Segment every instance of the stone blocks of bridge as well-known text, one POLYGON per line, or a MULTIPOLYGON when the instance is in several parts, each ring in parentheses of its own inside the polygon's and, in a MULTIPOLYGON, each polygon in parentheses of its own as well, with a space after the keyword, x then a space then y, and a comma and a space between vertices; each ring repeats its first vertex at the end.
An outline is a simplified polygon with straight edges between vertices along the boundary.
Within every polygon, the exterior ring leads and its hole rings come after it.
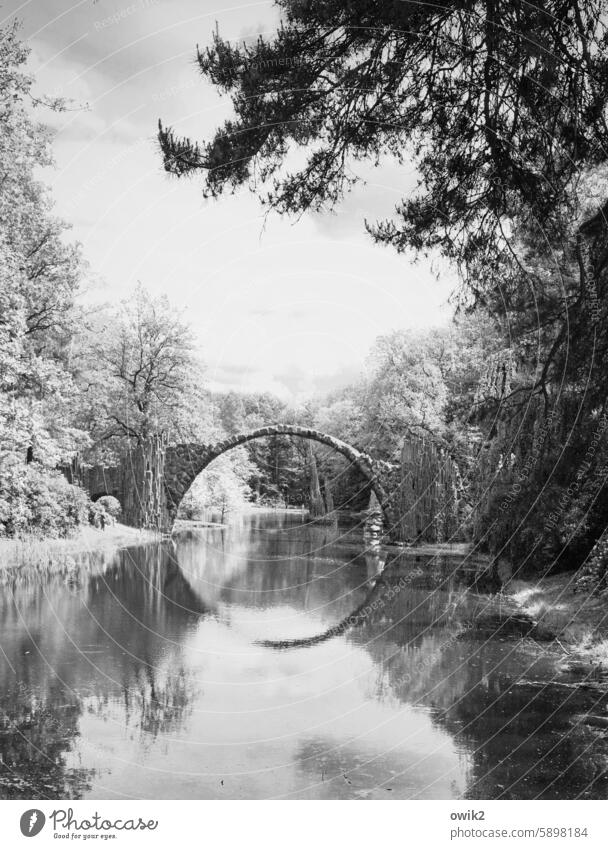
POLYGON ((215 459, 230 449, 259 438, 286 435, 316 441, 333 449, 352 463, 369 482, 378 499, 384 515, 385 531, 393 542, 414 542, 421 538, 430 541, 450 538, 458 518, 458 504, 454 501, 456 472, 449 460, 422 439, 409 442, 399 462, 393 463, 377 460, 338 439, 310 428, 280 424, 231 437, 214 444, 187 443, 169 446, 158 436, 129 452, 119 467, 99 471, 90 475, 90 493, 104 481, 121 490, 124 521, 136 527, 151 527, 166 533, 171 533, 181 501, 197 476, 215 459))
POLYGON ((180 444, 168 447, 165 455, 164 484, 166 499, 166 515, 163 522, 165 532, 170 532, 176 517, 182 499, 196 477, 209 462, 209 453, 208 446, 200 444, 180 444))

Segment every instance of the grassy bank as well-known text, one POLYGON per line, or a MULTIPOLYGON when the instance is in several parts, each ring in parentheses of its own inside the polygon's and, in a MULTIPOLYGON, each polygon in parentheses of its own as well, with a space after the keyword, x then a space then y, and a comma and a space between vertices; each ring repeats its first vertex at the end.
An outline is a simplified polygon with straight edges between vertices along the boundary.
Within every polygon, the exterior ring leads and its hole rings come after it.
POLYGON ((139 530, 119 524, 108 526, 103 530, 84 525, 79 532, 70 538, 60 539, 38 538, 33 536, 16 539, 0 539, 0 573, 22 568, 47 568, 55 566, 60 567, 68 562, 72 562, 76 557, 90 553, 100 553, 109 554, 122 548, 156 541, 161 537, 153 531, 139 530))
POLYGON ((543 629, 553 634, 564 655, 564 663, 569 664, 582 664, 581 671, 585 668, 591 673, 608 673, 608 601, 584 592, 575 592, 575 573, 571 572, 529 581, 513 579, 504 586, 503 593, 520 611, 534 620, 543 629))

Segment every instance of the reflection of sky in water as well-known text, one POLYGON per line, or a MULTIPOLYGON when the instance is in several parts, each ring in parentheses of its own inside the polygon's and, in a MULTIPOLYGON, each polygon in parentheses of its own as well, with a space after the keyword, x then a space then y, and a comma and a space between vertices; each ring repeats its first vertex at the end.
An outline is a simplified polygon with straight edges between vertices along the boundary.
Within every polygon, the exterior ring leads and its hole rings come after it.
POLYGON ((586 794, 602 797, 607 787, 594 755, 579 756, 591 742, 584 728, 572 726, 572 717, 587 708, 591 695, 570 690, 574 699, 565 702, 560 688, 536 686, 552 674, 553 658, 503 627, 493 601, 467 593, 458 561, 433 563, 405 555, 387 564, 379 553, 365 553, 356 534, 325 527, 297 527, 279 515, 250 517, 224 532, 212 530, 183 534, 177 543, 131 549, 111 561, 91 557, 84 576, 19 584, 1 600, 1 644, 9 664, 2 666, 4 724, 17 733, 0 736, 4 764, 0 787, 8 798, 48 796, 211 798, 258 797, 367 798, 535 797, 548 786, 547 796, 586 794), (373 601, 368 613, 340 631, 335 628, 373 601), (470 629, 471 620, 491 623, 492 640, 482 628, 470 629), (407 579, 422 563, 424 578, 407 579))
MULTIPOLYGON (((111 711, 116 723, 108 728, 107 713, 101 718, 89 714, 81 725, 83 738, 102 742, 110 755, 112 791, 129 795, 141 780, 141 768, 145 769, 146 796, 165 795, 168 772, 178 774, 179 794, 274 796, 309 791, 315 797, 321 792, 316 786, 338 773, 345 788, 365 789, 377 783, 394 778, 383 759, 387 752, 395 772, 433 752, 425 766, 429 778, 455 769, 460 790, 464 789, 458 751, 447 733, 432 726, 427 713, 402 704, 384 704, 376 699, 376 669, 365 650, 351 647, 342 638, 312 649, 282 653, 253 646, 220 624, 205 622, 184 646, 184 665, 197 670, 198 690, 183 726, 168 735, 172 742, 160 737, 152 745, 142 746, 139 736, 121 732, 122 705, 115 703, 111 711), (327 763, 327 775, 318 772, 327 763)), ((433 795, 443 797, 451 795, 449 780, 442 782, 433 795)), ((408 783, 417 788, 424 773, 417 770, 408 783)), ((100 775, 97 787, 107 784, 100 775)))

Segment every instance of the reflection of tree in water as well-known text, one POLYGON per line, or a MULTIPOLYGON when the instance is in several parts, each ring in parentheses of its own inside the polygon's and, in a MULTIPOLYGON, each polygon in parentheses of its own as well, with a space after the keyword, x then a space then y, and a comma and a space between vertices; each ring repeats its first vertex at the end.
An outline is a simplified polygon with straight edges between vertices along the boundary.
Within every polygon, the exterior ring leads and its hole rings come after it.
POLYGON ((454 786, 429 749, 412 755, 381 753, 377 766, 362 766, 362 748, 343 746, 329 757, 334 739, 303 741, 297 757, 301 768, 328 798, 363 795, 380 784, 388 795, 387 770, 400 779, 400 791, 415 795, 423 784, 426 793, 464 794, 472 798, 607 796, 606 749, 585 726, 571 724, 574 715, 592 710, 594 694, 518 683, 522 672, 539 652, 516 639, 526 633, 526 622, 504 624, 498 610, 466 591, 454 566, 408 556, 394 558, 382 572, 378 555, 358 556, 333 548, 328 530, 315 528, 315 558, 307 558, 311 540, 277 534, 251 551, 252 530, 245 528, 243 549, 230 542, 227 555, 211 543, 202 551, 200 543, 154 546, 123 552, 113 563, 89 572, 66 588, 62 581, 22 583, 0 598, 0 618, 4 623, 2 647, 9 662, 0 666, 0 756, 0 796, 7 798, 78 798, 90 788, 94 771, 70 768, 80 753, 79 728, 84 712, 116 724, 141 747, 151 746, 164 735, 181 736, 198 692, 198 668, 192 668, 183 649, 204 618, 213 617, 230 604, 289 604, 297 610, 315 610, 323 605, 318 635, 299 641, 275 641, 272 647, 296 649, 332 639, 344 640, 373 659, 373 671, 364 684, 374 688, 370 701, 419 705, 433 734, 448 732, 469 768, 468 789, 454 786))
POLYGON ((567 689, 555 684, 544 687, 533 684, 517 684, 511 676, 501 676, 498 671, 480 681, 473 668, 466 676, 466 695, 435 715, 435 719, 471 752, 472 779, 466 794, 468 798, 510 798, 514 799, 553 798, 557 799, 584 798, 606 798, 608 794, 608 750, 605 739, 578 720, 580 714, 605 710, 608 700, 605 694, 601 700, 603 705, 598 707, 597 695, 583 689, 567 689))
MULTIPOLYGON (((370 653, 378 673, 373 698, 418 706, 428 711, 432 723, 448 732, 470 760, 470 778, 465 795, 471 798, 571 798, 575 797, 604 798, 608 795, 608 746, 589 728, 575 719, 580 714, 603 711, 608 705, 607 695, 597 707, 597 693, 562 686, 551 679, 554 670, 550 658, 542 659, 543 644, 531 638, 538 636, 530 620, 503 614, 495 600, 464 591, 461 575, 446 565, 424 569, 422 577, 406 578, 416 565, 413 558, 393 559, 360 605, 335 626, 303 640, 265 641, 264 646, 280 649, 305 648, 341 636, 370 653), (520 682, 523 669, 541 669, 540 677, 548 686, 520 682)), ((339 782, 330 792, 348 796, 351 792, 339 782)), ((421 757, 417 769, 423 771, 430 755, 421 757)), ((342 761, 334 765, 338 771, 344 767, 342 761)), ((433 794, 433 778, 427 792, 433 794)))
POLYGON ((0 796, 7 798, 79 798, 89 787, 94 771, 67 767, 78 750, 79 726, 83 711, 136 727, 151 741, 164 732, 177 729, 183 723, 196 690, 181 657, 184 636, 209 610, 185 579, 174 560, 171 546, 151 546, 121 552, 103 570, 82 569, 71 592, 66 592, 64 581, 50 575, 16 585, 10 595, 0 596, 0 617, 4 625, 2 647, 8 662, 0 667, 0 756, 0 796))
MULTIPOLYGON (((595 741, 592 730, 574 720, 577 715, 604 710, 596 705, 597 695, 583 689, 571 689, 551 681, 552 665, 549 659, 542 660, 542 645, 529 638, 535 631, 527 621, 502 615, 491 598, 481 601, 473 595, 462 594, 452 577, 439 592, 415 585, 384 605, 379 613, 366 619, 351 637, 372 655, 380 672, 376 697, 394 699, 429 709, 432 722, 449 732, 470 758, 471 776, 466 795, 471 798, 571 798, 575 797, 604 798, 608 792, 608 750, 604 742, 595 741), (520 682, 523 669, 543 669, 548 686, 520 682)), ((603 696, 602 705, 608 705, 608 696, 603 696)))
POLYGON ((177 559, 186 579, 208 604, 241 605, 263 609, 283 605, 302 611, 314 611, 325 620, 336 621, 349 613, 368 592, 368 581, 382 570, 384 559, 378 551, 361 553, 360 548, 349 551, 336 550, 332 544, 338 534, 335 529, 318 526, 305 527, 304 532, 298 524, 299 535, 290 532, 289 526, 282 534, 270 529, 235 525, 224 530, 230 537, 227 554, 221 546, 222 532, 216 530, 207 537, 203 556, 201 556, 201 537, 194 532, 181 535, 177 545, 177 559))
MULTIPOLYGON (((177 731, 188 716, 197 691, 192 674, 181 659, 182 641, 188 630, 197 626, 201 617, 213 612, 193 589, 176 562, 172 546, 164 545, 137 550, 122 558, 121 562, 91 586, 90 609, 96 613, 100 607, 99 621, 112 621, 103 609, 109 604, 114 610, 114 637, 119 648, 123 646, 127 649, 113 659, 118 665, 111 674, 116 686, 111 688, 113 699, 121 704, 121 720, 130 728, 135 728, 151 742, 160 734, 177 731), (116 609, 124 611, 120 621, 116 621, 116 609)), ((88 700, 87 707, 90 712, 104 717, 108 715, 108 689, 106 684, 103 689, 88 700)))
POLYGON ((23 687, 16 687, 4 693, 0 701, 0 799, 35 799, 54 798, 79 799, 90 788, 94 770, 68 767, 66 762, 74 740, 79 735, 78 727, 82 709, 79 700, 73 699, 66 703, 65 694, 53 692, 48 700, 39 693, 30 691, 23 687))
POLYGON ((183 667, 175 674, 171 674, 163 681, 159 681, 158 673, 149 665, 138 674, 138 687, 125 691, 127 718, 128 724, 132 713, 139 717, 137 721, 142 733, 155 737, 160 734, 175 730, 180 727, 191 710, 191 706, 195 693, 188 674, 183 667))
POLYGON ((115 619, 117 611, 124 611, 125 617, 130 614, 131 625, 151 627, 160 632, 176 628, 180 631, 186 629, 202 615, 206 615, 213 612, 190 584, 176 560, 174 547, 168 543, 123 551, 103 575, 92 578, 87 587, 91 603, 105 611, 113 611, 115 619))
MULTIPOLYGON (((124 723, 127 729, 136 729, 141 733, 143 746, 150 744, 160 735, 179 730, 191 712, 191 706, 197 692, 191 676, 182 665, 177 671, 156 668, 146 663, 134 664, 128 679, 122 687, 120 721, 124 723)), ((88 712, 106 719, 112 709, 107 693, 99 693, 88 698, 85 705, 88 712)))

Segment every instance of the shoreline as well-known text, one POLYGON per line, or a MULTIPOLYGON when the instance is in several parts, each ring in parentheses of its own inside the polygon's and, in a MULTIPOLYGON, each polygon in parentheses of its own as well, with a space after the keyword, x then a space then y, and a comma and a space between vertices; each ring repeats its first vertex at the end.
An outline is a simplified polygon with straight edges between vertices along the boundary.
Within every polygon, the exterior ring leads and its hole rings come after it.
POLYGON ((582 591, 575 591, 575 571, 535 579, 511 579, 506 582, 501 591, 502 596, 513 604, 516 610, 532 619, 539 628, 553 635, 564 656, 563 671, 573 671, 599 677, 608 674, 608 607, 606 600, 582 591))
POLYGON ((108 553, 132 546, 158 542, 162 539, 161 535, 151 530, 141 530, 117 523, 108 526, 103 530, 89 526, 84 526, 73 536, 65 538, 31 537, 0 539, 0 571, 24 565, 48 564, 54 561, 60 562, 69 557, 91 553, 108 553))
MULTIPOLYGON (((55 559, 59 561, 68 557, 90 553, 108 553, 133 546, 156 543, 168 538, 168 535, 147 529, 138 529, 116 522, 102 530, 86 524, 73 536, 61 538, 30 536, 15 538, 0 538, 0 573, 4 569, 21 565, 25 563, 47 563, 55 559)), ((227 527, 227 523, 215 522, 208 520, 176 520, 174 532, 191 528, 227 527)), ((251 509, 243 510, 244 515, 259 512, 288 512, 301 513, 300 508, 289 507, 285 508, 260 507, 252 505, 251 509)))

